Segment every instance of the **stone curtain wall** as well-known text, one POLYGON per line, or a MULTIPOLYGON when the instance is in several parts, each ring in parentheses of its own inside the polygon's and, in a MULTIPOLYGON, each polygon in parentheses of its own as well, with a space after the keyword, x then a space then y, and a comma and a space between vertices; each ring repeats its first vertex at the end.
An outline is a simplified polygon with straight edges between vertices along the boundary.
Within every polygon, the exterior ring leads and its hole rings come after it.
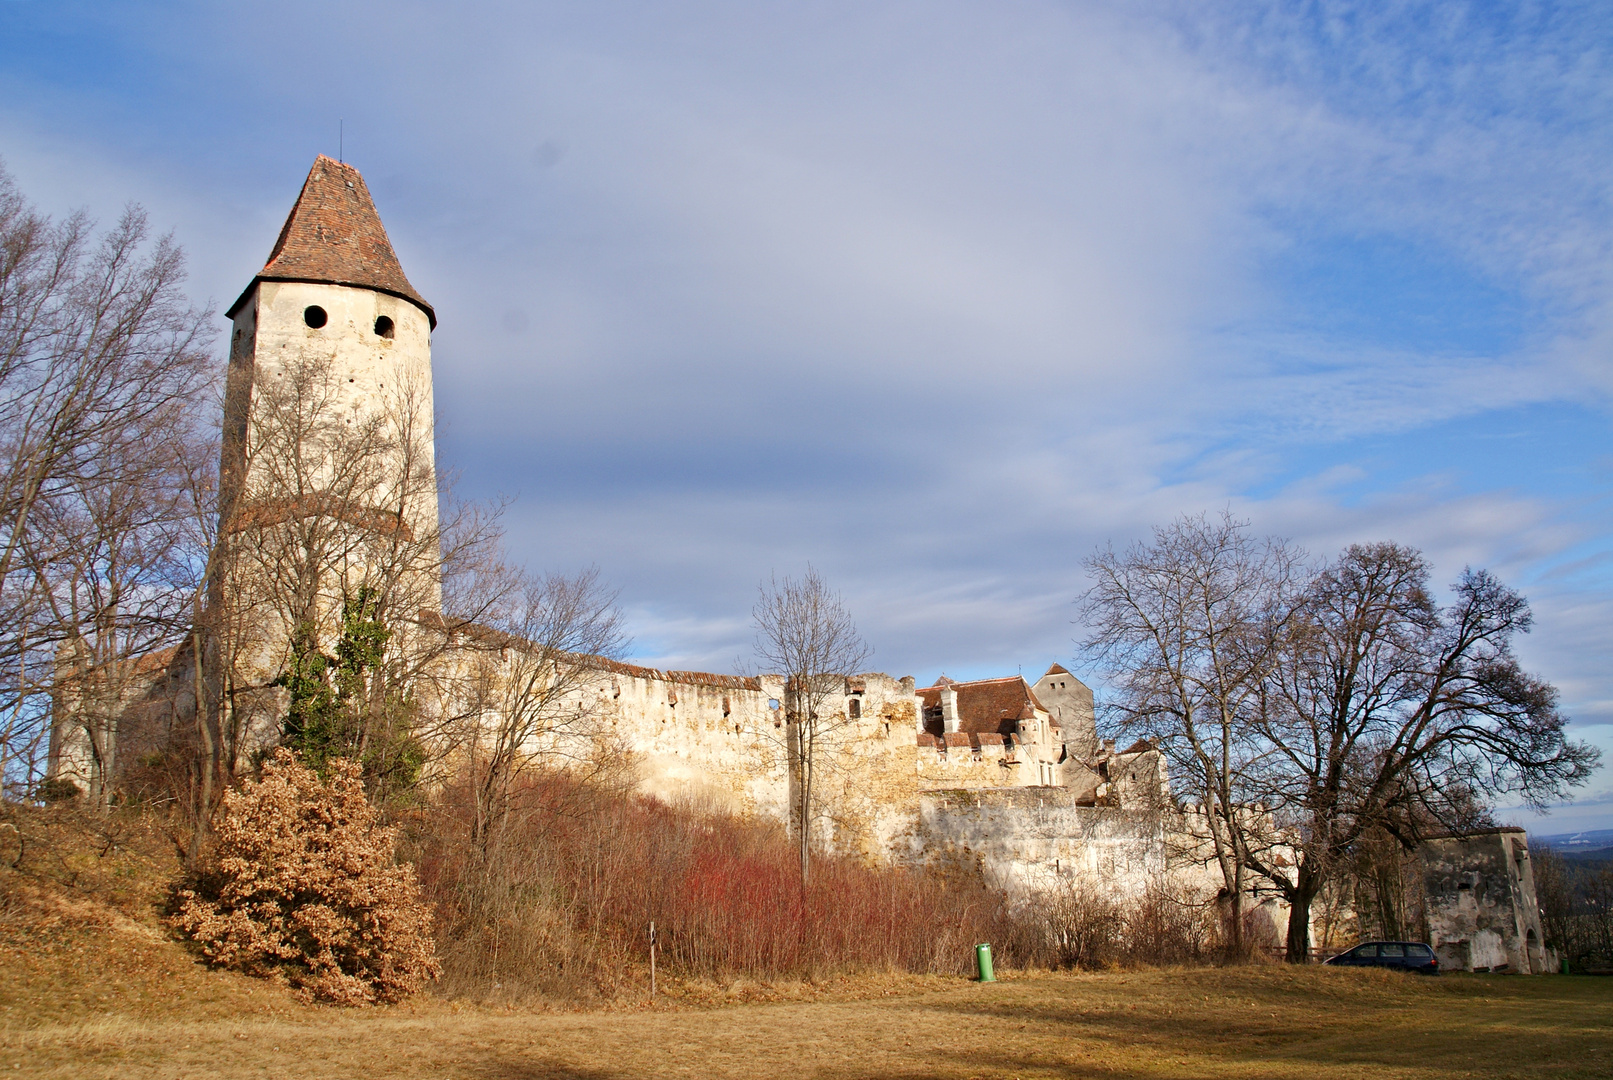
POLYGON ((1164 819, 1157 813, 1078 805, 1073 792, 1057 788, 927 791, 918 797, 913 825, 897 855, 910 863, 949 858, 977 864, 1001 886, 1021 896, 1062 882, 1092 883, 1118 897, 1140 896, 1167 873, 1164 819))

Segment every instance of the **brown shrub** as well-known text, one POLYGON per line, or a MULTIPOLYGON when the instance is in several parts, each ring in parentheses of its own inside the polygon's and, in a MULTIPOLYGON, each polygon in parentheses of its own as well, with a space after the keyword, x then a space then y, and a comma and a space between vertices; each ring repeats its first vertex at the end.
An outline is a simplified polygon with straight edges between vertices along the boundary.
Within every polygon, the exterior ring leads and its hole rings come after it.
POLYGON ((395 830, 378 826, 362 785, 360 765, 342 759, 329 764, 330 781, 323 782, 284 748, 264 768, 263 777, 225 795, 211 857, 179 894, 175 924, 196 941, 209 962, 261 976, 285 978, 314 998, 346 1006, 395 1001, 411 993, 438 973, 430 930, 431 910, 421 902, 413 867, 393 861, 395 830))

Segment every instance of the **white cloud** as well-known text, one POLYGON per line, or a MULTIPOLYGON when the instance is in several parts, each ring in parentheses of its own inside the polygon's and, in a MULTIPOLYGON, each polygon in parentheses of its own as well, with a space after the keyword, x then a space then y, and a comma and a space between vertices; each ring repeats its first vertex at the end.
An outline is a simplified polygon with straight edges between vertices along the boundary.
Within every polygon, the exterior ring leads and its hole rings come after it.
MULTIPOLYGON (((519 491, 512 541, 537 566, 597 563, 619 585, 645 654, 674 666, 726 667, 749 647, 748 612, 757 579, 814 561, 860 613, 881 665, 922 677, 1035 667, 1071 655, 1080 555, 1186 512, 1226 507, 1325 553, 1351 540, 1388 537, 1426 547, 1446 579, 1466 563, 1494 566, 1534 598, 1541 626, 1525 653, 1580 708, 1604 715, 1613 591, 1596 570, 1563 570, 1609 532, 1594 492, 1546 495, 1407 461, 1391 478, 1329 447, 1344 439, 1395 440, 1433 424, 1542 401, 1606 403, 1610 335, 1607 66, 1589 34, 1595 7, 1567 5, 1560 27, 1493 29, 1467 7, 1409 6, 1112 4, 858 5, 285 5, 121 13, 107 41, 144 82, 65 85, 11 72, 0 110, 6 157, 37 198, 109 212, 133 195, 181 232, 203 292, 228 303, 263 258, 307 164, 346 118, 349 157, 364 170, 410 276, 442 317, 435 350, 444 453, 474 491, 519 491), (1334 238, 1391 238, 1519 300, 1518 340, 1485 352, 1368 340, 1310 320, 1271 276, 1286 257, 1334 238)), ((1322 281, 1307 302, 1347 305, 1322 281)))

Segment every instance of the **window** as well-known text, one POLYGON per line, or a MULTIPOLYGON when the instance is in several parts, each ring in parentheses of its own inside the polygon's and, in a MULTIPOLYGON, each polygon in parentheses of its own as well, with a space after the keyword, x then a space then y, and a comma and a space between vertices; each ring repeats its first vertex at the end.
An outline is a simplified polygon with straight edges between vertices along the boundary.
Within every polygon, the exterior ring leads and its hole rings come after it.
POLYGON ((1400 943, 1384 943, 1379 946, 1379 953, 1380 957, 1401 957, 1405 955, 1405 951, 1404 946, 1400 943))
POLYGON ((387 339, 392 339, 394 336, 394 323, 392 319, 384 315, 376 318, 374 325, 374 331, 377 336, 387 339))
POLYGON ((855 697, 850 700, 848 708, 850 719, 860 719, 861 715, 861 700, 855 697))
POLYGON ((1428 946, 1419 944, 1411 944, 1406 946, 1406 955, 1419 958, 1426 958, 1432 955, 1431 950, 1428 946))
POLYGON ((306 306, 303 316, 305 324, 312 329, 322 328, 328 322, 328 315, 322 307, 315 305, 306 306))

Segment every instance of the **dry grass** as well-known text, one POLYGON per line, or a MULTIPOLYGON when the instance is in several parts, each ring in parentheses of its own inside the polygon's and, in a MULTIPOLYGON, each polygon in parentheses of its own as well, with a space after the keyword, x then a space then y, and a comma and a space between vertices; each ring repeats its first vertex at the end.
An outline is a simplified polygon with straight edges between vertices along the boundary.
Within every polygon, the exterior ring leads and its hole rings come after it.
POLYGON ((174 981, 168 1002, 108 1000, 25 1020, 7 1000, 9 1024, 0 1039, 0 1075, 55 1077, 437 1077, 530 1080, 541 1077, 1240 1077, 1605 1077, 1613 1074, 1613 979, 1481 976, 1422 979, 1368 971, 1271 967, 1023 976, 985 987, 954 977, 885 976, 783 986, 679 986, 680 1003, 592 1012, 500 1011, 464 1008, 426 996, 402 1006, 367 1011, 298 1006, 272 987, 202 970, 174 981))

